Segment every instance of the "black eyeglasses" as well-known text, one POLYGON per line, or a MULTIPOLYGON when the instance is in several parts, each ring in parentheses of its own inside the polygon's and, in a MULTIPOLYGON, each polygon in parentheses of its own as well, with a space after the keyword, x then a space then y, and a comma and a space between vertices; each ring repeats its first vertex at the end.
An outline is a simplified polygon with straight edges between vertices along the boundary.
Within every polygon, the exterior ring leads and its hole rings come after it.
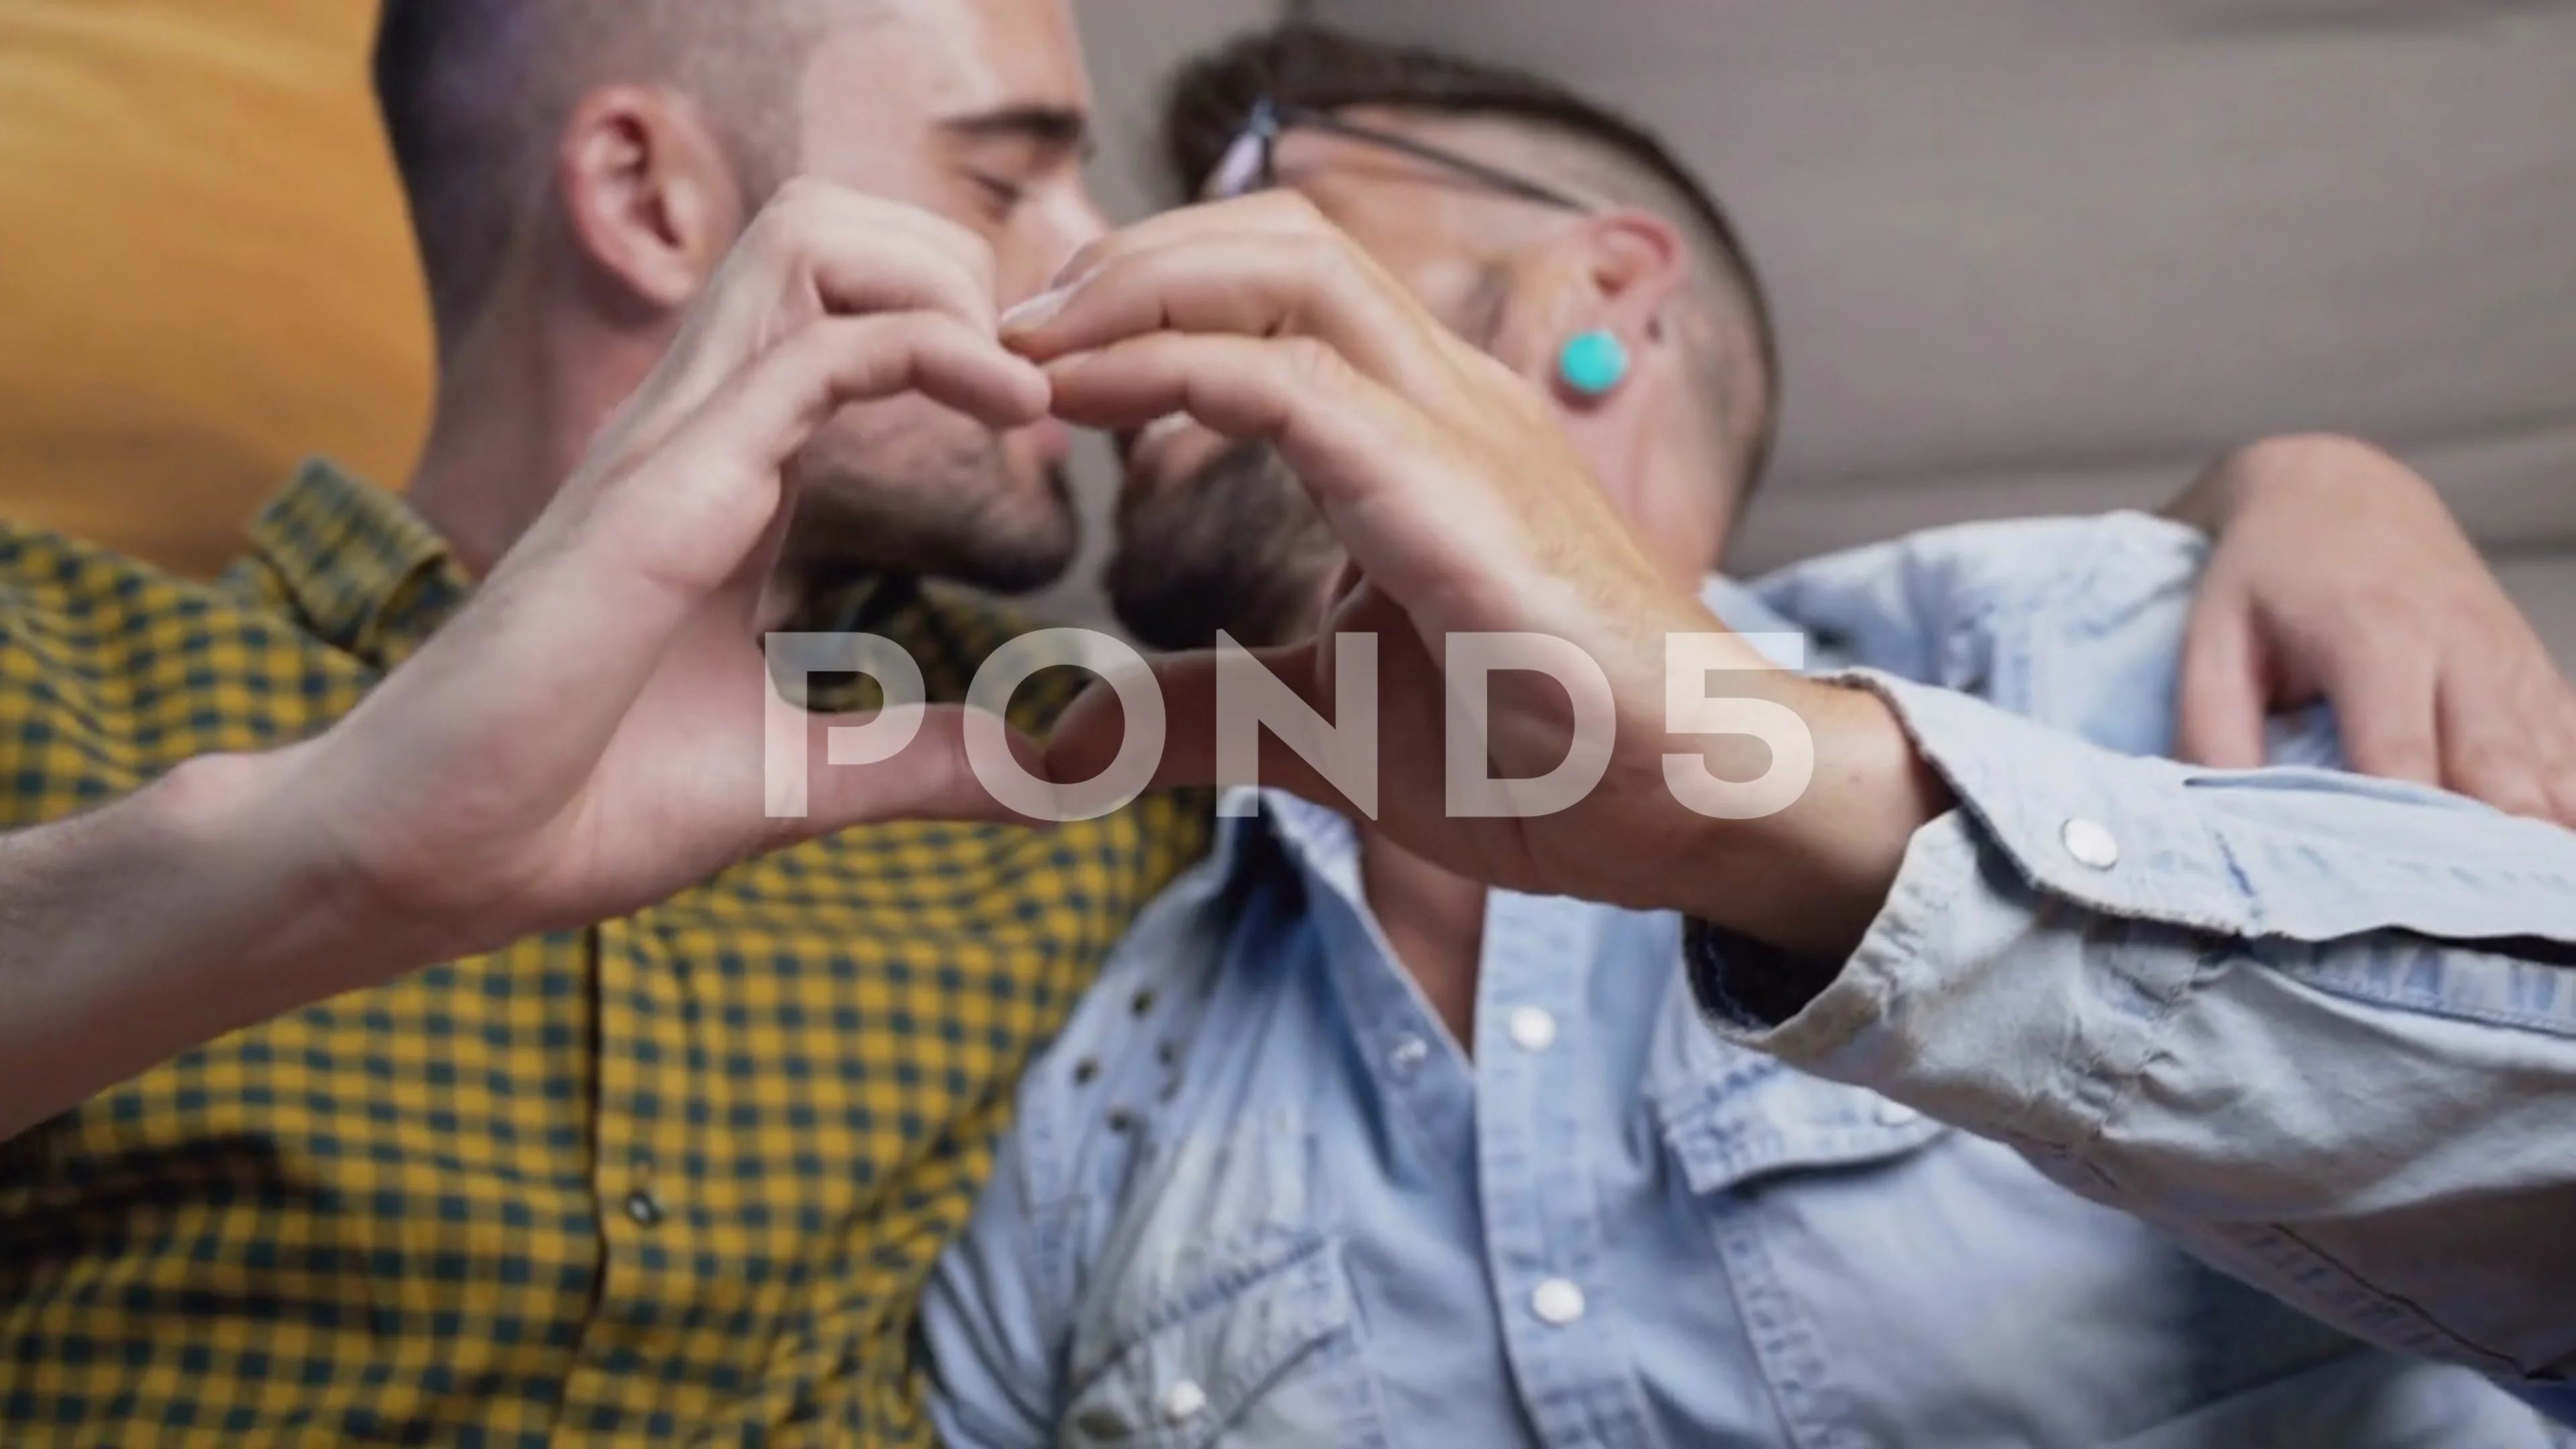
POLYGON ((1206 188, 1211 199, 1227 199, 1278 186, 1277 143, 1286 130, 1301 127, 1324 132, 1429 163, 1499 192, 1549 206, 1586 213, 1598 210, 1598 204, 1534 179, 1405 136, 1345 121, 1327 111, 1265 100, 1257 104, 1221 158, 1206 188))

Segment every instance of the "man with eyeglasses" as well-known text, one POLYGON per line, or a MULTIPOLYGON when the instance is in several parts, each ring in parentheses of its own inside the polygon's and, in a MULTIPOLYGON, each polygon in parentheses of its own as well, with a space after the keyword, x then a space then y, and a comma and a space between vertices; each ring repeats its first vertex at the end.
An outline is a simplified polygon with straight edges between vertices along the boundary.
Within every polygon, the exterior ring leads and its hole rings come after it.
MULTIPOLYGON (((2202 542, 2179 524, 2136 518, 1964 528, 1807 566, 1749 588, 1708 577, 1767 438, 1772 369, 1760 297, 1717 208, 1632 128, 1533 78, 1294 27, 1246 41, 1186 71, 1167 114, 1175 171, 1221 204, 1140 227, 1096 247, 1005 333, 1049 366, 1069 415, 1135 426, 1160 402, 1188 410, 1132 433, 1115 592, 1123 619, 1168 649, 1239 638, 1321 716, 1352 694, 1317 626, 1376 637, 1381 776, 1365 799, 1330 769, 1269 748, 1261 773, 1345 814, 1273 789, 1134 930, 1027 1083, 990 1187, 931 1282, 922 1335, 934 1415, 953 1444, 1718 1444, 2539 1446, 2554 1432, 2489 1373, 2542 1379, 2569 1368, 2553 1210, 2570 1202, 2576 1024, 2543 988, 2576 928, 2560 886, 2576 857, 2565 833, 2320 773, 2197 777, 2142 756, 2169 748, 2175 657, 2202 542), (1543 820, 1461 820, 1443 809, 1439 674, 1415 636, 1543 619, 1626 686, 1640 569, 1792 664, 1875 667, 1859 689, 1902 717, 1902 731, 1803 697, 1818 769, 1807 797, 1712 847, 1657 791, 1680 791, 1661 691, 1702 692, 1639 663, 1648 750, 1612 758, 1597 795, 1543 820), (1502 481, 1543 474, 1597 482, 1638 557, 1586 566, 1585 524, 1502 481)), ((1495 682, 1492 774, 1526 779, 1563 755, 1546 689, 1495 682)), ((1162 666, 1180 738, 1203 734, 1226 664, 1198 654, 1162 666)), ((2275 759, 2330 762, 2333 734, 2315 717, 2274 731, 2275 759)), ((1078 710, 1058 754, 1096 762, 1097 719, 1078 710)), ((1709 685, 1737 704, 1798 698, 1786 683, 1709 685)), ((1763 774, 1759 749, 1717 775, 1763 774)))

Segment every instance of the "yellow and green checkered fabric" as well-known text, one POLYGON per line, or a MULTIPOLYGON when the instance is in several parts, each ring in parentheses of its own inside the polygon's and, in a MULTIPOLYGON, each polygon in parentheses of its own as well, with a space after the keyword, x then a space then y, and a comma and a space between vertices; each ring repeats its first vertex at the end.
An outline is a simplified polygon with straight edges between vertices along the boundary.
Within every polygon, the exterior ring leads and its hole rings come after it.
MULTIPOLYGON (((1206 801, 1182 795, 1051 833, 942 825, 869 828, 763 859, 635 916, 421 972, 216 1042, 0 1147, 0 1443, 900 1443, 925 1434, 905 1366, 917 1284, 970 1205, 1017 1076, 1140 905, 1204 846, 1206 801)), ((0 766, 11 785, 3 826, 33 825, 124 795, 190 755, 274 745, 327 727, 461 605, 468 584, 436 537, 392 496, 317 465, 254 525, 252 554, 217 586, 194 585, 55 536, 0 529, 0 766)), ((935 591, 854 588, 844 620, 911 647, 936 697, 955 698, 1010 624, 935 591)), ((1054 705, 1041 680, 1022 696, 1032 717, 1054 705)))

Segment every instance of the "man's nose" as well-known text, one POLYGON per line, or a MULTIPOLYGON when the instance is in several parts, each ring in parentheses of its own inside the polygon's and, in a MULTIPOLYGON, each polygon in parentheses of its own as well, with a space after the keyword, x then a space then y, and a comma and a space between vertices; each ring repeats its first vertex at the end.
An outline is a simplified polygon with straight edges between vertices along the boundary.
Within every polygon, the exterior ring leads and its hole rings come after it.
POLYGON ((1076 234, 1075 249, 1099 239, 1113 229, 1113 222, 1098 205, 1087 187, 1076 187, 1072 199, 1072 207, 1074 214, 1073 229, 1076 234))
POLYGON ((1078 184, 1069 187, 1049 205, 1045 221, 1045 238, 1037 251, 1035 275, 1026 279, 1030 295, 1046 287, 1077 252, 1111 232, 1113 225, 1085 187, 1078 184))

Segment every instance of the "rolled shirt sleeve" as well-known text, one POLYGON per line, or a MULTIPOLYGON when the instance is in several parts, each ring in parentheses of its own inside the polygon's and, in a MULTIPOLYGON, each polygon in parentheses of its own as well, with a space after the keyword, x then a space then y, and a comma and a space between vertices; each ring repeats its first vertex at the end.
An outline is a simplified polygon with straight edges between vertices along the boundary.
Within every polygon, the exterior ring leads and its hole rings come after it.
POLYGON ((1694 935, 1693 984, 1718 1031, 1819 1075, 1863 1086, 2018 1149, 2071 1190, 2160 1224, 2208 1259, 2343 1328, 2395 1347, 2530 1381, 2576 1377, 2576 969, 2576 835, 2434 791, 2319 770, 2208 771, 2104 750, 1961 695, 1863 672, 1845 678, 1886 698, 1961 805, 1916 834, 1888 902, 1852 959, 1802 985, 1760 948, 1705 930, 1694 935))

